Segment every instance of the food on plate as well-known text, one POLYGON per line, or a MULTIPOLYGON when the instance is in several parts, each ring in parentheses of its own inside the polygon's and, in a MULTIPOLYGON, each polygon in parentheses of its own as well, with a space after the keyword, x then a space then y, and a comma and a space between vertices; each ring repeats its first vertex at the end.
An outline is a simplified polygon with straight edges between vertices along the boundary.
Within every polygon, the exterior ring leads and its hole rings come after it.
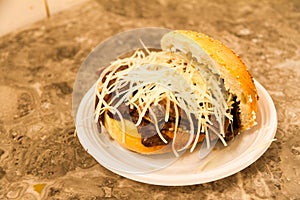
POLYGON ((249 129, 256 124, 256 118, 258 97, 256 88, 251 75, 242 61, 233 51, 220 42, 204 34, 186 30, 176 30, 166 33, 161 39, 161 49, 149 49, 145 47, 126 54, 116 60, 102 71, 96 84, 95 95, 95 120, 97 124, 104 126, 111 138, 127 149, 143 154, 159 154, 173 151, 177 156, 179 151, 190 149, 191 153, 204 138, 208 145, 212 137, 220 139, 224 145, 242 131, 249 129))

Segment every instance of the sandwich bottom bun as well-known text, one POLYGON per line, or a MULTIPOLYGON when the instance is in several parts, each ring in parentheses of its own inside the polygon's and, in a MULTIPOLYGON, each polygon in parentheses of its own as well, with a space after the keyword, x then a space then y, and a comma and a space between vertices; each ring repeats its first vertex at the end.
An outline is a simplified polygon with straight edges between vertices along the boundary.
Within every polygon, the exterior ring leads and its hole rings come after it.
MULTIPOLYGON (((147 147, 142 144, 141 141, 142 140, 141 135, 138 131, 134 123, 128 120, 125 120, 125 124, 126 130, 123 137, 121 122, 110 117, 109 115, 105 114, 104 117, 104 125, 106 130, 113 140, 117 142, 125 148, 138 153, 145 154, 161 154, 165 153, 172 152, 172 148, 171 144, 165 145, 160 145, 151 147, 147 147), (124 136, 124 141, 123 139, 124 136)), ((184 149, 188 142, 190 137, 189 133, 182 132, 181 134, 177 134, 176 138, 176 142, 174 144, 174 148, 177 150, 184 149)), ((202 142, 205 137, 203 133, 199 138, 197 142, 202 142)), ((174 137, 174 133, 170 131, 166 134, 172 138, 174 137)))

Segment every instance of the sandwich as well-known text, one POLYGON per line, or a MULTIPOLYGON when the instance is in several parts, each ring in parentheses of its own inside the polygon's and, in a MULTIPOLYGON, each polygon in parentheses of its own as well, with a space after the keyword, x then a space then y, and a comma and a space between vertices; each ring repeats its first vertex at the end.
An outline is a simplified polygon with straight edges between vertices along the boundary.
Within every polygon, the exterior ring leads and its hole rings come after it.
POLYGON ((167 33, 160 39, 161 49, 151 49, 146 47, 127 53, 114 61, 100 73, 95 89, 95 101, 94 120, 100 126, 105 127, 106 133, 115 141, 125 148, 140 154, 159 154, 171 152, 178 156, 178 152, 186 150, 194 151, 198 144, 206 140, 208 147, 212 138, 217 138, 226 146, 228 142, 243 131, 252 128, 256 123, 258 96, 253 79, 247 68, 238 55, 219 41, 201 33, 187 30, 175 30, 167 33))

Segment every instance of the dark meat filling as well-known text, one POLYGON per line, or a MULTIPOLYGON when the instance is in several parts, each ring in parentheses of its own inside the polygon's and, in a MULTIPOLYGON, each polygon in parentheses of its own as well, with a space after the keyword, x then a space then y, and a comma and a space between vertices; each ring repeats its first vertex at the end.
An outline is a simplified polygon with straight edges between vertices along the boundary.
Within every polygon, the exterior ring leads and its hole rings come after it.
POLYGON ((231 115, 233 116, 233 120, 232 124, 229 125, 225 134, 225 140, 228 141, 232 140, 239 132, 240 124, 241 124, 240 117, 239 109, 238 108, 239 102, 236 101, 236 97, 234 97, 233 100, 234 102, 232 106, 233 106, 232 110, 231 111, 231 115))
MULTIPOLYGON (((170 109, 169 118, 168 122, 165 122, 165 115, 166 103, 163 99, 157 106, 151 106, 151 108, 156 117, 158 124, 159 129, 162 135, 166 140, 167 144, 172 141, 171 134, 167 134, 173 132, 175 128, 175 111, 174 106, 171 102, 170 109)), ((161 139, 157 133, 154 123, 153 117, 147 112, 143 118, 141 123, 137 128, 139 133, 141 134, 141 142, 144 146, 149 147, 163 145, 167 145, 161 139)), ((225 133, 225 140, 228 141, 233 139, 235 135, 237 135, 239 131, 240 123, 239 113, 238 106, 239 102, 236 101, 236 97, 233 97, 233 108, 231 111, 233 118, 233 123, 229 125, 229 121, 227 118, 224 125, 225 133)), ((123 103, 117 108, 122 114, 124 118, 131 121, 135 124, 137 122, 139 117, 138 113, 136 109, 131 109, 123 103)), ((186 115, 178 107, 180 115, 178 127, 178 134, 183 131, 186 132, 190 130, 190 125, 186 115)), ((213 124, 216 130, 220 130, 219 129, 218 123, 215 120, 214 116, 211 116, 211 121, 215 121, 213 124)), ((120 120, 118 116, 111 113, 107 112, 108 116, 116 120, 120 120)), ((104 96, 104 101, 109 102, 114 94, 104 96)), ((197 120, 193 117, 192 117, 194 124, 194 130, 198 130, 197 124, 197 120)), ((103 116, 99 116, 99 122, 103 123, 103 116)), ((128 66, 122 66, 118 71, 128 68, 128 66)), ((99 101, 98 97, 96 97, 95 106, 97 105, 99 101)), ((110 80, 109 85, 113 84, 116 80, 110 80)), ((106 77, 104 77, 103 82, 105 81, 106 77)), ((122 96, 118 97, 121 98, 122 96)))
MULTIPOLYGON (((160 138, 156 131, 154 124, 150 122, 147 122, 150 124, 141 124, 138 128, 139 133, 141 133, 142 140, 142 144, 143 144, 148 147, 161 145, 165 145, 165 144, 160 138)), ((234 101, 233 108, 230 113, 233 115, 233 123, 229 125, 229 120, 227 119, 224 126, 225 130, 225 141, 229 141, 233 139, 238 133, 239 131, 240 123, 238 107, 239 102, 234 101)), ((169 143, 172 139, 172 138, 165 134, 169 131, 174 131, 175 125, 175 115, 171 114, 171 110, 170 113, 170 117, 168 122, 164 122, 164 115, 160 118, 157 117, 159 123, 158 124, 161 132, 163 136, 168 142, 169 143)), ((182 116, 179 118, 178 133, 179 135, 182 130, 186 132, 190 129, 190 125, 188 120, 186 116, 182 116)), ((215 121, 214 125, 217 131, 218 129, 219 131, 219 127, 217 122, 216 122, 214 117, 211 117, 211 121, 215 121)), ((198 130, 197 124, 195 119, 193 119, 194 123, 194 130, 198 130)), ((134 120, 133 121, 137 120, 139 116, 132 116, 134 120)))
MULTIPOLYGON (((141 142, 144 146, 149 147, 163 145, 167 145, 161 139, 157 133, 154 123, 153 117, 147 112, 143 118, 139 126, 137 127, 138 131, 141 135, 141 142)), ((172 134, 167 134, 173 132, 175 128, 175 112, 171 103, 170 109, 169 118, 168 122, 165 122, 165 101, 161 101, 159 105, 151 107, 156 117, 158 124, 159 129, 163 137, 167 140, 167 144, 172 141, 172 134)), ((234 98, 233 108, 231 111, 233 118, 233 123, 229 124, 229 120, 227 119, 224 126, 225 130, 225 140, 228 141, 232 140, 239 132, 240 123, 238 107, 239 102, 236 102, 236 98, 234 98)), ((123 114, 124 119, 129 120, 135 123, 137 122, 139 117, 138 113, 136 109, 131 109, 123 103, 119 106, 118 110, 123 114)), ((183 131, 186 132, 190 129, 190 125, 188 120, 184 112, 180 115, 178 127, 179 127, 177 134, 183 131)), ((211 117, 211 121, 212 121, 216 130, 219 130, 219 126, 214 117, 211 117)), ((108 112, 108 116, 116 120, 120 120, 119 117, 108 112)), ((194 124, 194 130, 198 129, 195 117, 193 118, 194 124)), ((101 116, 99 120, 104 120, 101 116)))

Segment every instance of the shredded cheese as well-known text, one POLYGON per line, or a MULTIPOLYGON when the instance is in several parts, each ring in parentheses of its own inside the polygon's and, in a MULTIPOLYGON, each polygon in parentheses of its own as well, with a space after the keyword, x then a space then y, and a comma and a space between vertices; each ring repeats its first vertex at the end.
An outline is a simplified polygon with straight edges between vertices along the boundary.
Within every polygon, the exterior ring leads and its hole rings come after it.
POLYGON ((222 81, 218 75, 211 71, 207 63, 200 63, 194 59, 188 54, 174 50, 169 52, 165 51, 155 52, 151 52, 146 48, 147 55, 141 50, 136 50, 132 56, 114 61, 101 75, 98 80, 95 95, 100 99, 95 110, 95 121, 98 121, 100 115, 107 111, 117 115, 121 121, 122 125, 123 142, 125 142, 125 126, 124 119, 118 109, 123 102, 130 108, 136 108, 138 113, 139 117, 135 125, 138 126, 147 112, 152 116, 157 133, 163 142, 167 143, 167 141, 160 132, 155 114, 151 109, 151 105, 157 105, 162 99, 166 100, 165 116, 164 121, 168 123, 171 103, 173 104, 176 116, 174 134, 172 146, 175 155, 179 155, 175 149, 176 135, 178 132, 180 115, 178 108, 186 115, 190 125, 189 128, 190 137, 184 148, 187 148, 192 145, 191 150, 192 152, 195 148, 201 133, 206 135, 207 144, 209 148, 209 135, 211 132, 217 135, 226 146, 224 129, 225 119, 227 117, 231 123, 232 119, 230 112, 233 103, 232 97, 227 95, 222 81), (213 128, 213 124, 209 118, 214 115, 218 124, 220 134, 213 128), (105 101, 104 97, 109 94, 114 94, 110 101, 105 101), (194 126, 193 117, 197 119, 197 125, 198 129, 194 131, 194 126), (208 129, 212 129, 209 133, 208 129))

